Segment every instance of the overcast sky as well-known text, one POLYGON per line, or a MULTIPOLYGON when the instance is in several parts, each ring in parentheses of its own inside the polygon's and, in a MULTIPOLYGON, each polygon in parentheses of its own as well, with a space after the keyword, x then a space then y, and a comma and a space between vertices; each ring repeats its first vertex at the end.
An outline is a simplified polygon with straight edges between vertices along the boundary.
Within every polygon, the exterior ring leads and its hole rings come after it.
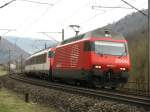
MULTIPOLYGON (((38 33, 39 32, 60 32, 63 27, 65 31, 65 38, 67 38, 74 35, 75 34, 73 30, 68 26, 71 25, 79 25, 81 26, 80 31, 80 33, 86 32, 93 29, 101 27, 114 22, 133 12, 137 11, 133 9, 120 9, 100 8, 96 8, 92 9, 92 6, 118 7, 123 7, 130 8, 130 7, 120 0, 16 0, 10 4, 5 7, 1 8, 0 9, 0 29, 11 29, 16 31, 10 31, 9 33, 5 34, 8 30, 0 30, 0 35, 7 36, 28 37, 35 38, 50 39, 50 38, 42 34, 38 33), (30 1, 35 1, 36 3, 32 2, 30 1), (39 3, 36 2, 41 2, 39 3)), ((142 9, 147 9, 148 7, 148 0, 125 0, 137 8, 141 10, 142 9)), ((59 33, 48 33, 48 35, 60 41, 61 39, 61 34, 59 33)), ((0 0, 0 6, 1 6, 10 1, 12 0, 0 0)))

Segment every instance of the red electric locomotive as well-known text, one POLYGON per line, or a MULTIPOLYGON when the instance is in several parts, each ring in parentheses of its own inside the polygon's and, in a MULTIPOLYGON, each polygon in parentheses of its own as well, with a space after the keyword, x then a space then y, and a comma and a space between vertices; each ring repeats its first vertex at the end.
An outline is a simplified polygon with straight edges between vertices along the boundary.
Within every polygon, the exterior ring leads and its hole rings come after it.
POLYGON ((129 56, 127 42, 122 35, 119 34, 108 30, 97 29, 92 31, 79 35, 64 41, 58 46, 56 47, 54 61, 52 68, 52 77, 53 79, 57 79, 69 81, 82 82, 88 82, 86 83, 96 86, 94 85, 99 85, 103 87, 108 86, 112 88, 116 88, 116 87, 121 84, 125 84, 128 80, 128 76, 129 77, 128 73, 130 69, 130 58, 129 56))

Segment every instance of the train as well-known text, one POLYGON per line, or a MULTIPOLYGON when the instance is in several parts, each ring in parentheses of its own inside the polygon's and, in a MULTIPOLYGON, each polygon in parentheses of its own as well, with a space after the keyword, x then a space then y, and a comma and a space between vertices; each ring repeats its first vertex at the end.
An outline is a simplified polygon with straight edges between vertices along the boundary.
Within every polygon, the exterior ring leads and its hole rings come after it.
POLYGON ((39 77, 44 78, 49 78, 51 79, 50 75, 52 71, 53 60, 55 53, 55 48, 46 48, 48 49, 41 50, 37 52, 36 52, 30 56, 25 60, 25 74, 39 77))
POLYGON ((59 80, 69 82, 73 82, 76 84, 85 84, 93 86, 97 85, 103 87, 101 88, 108 87, 114 89, 127 83, 129 76, 129 72, 131 68, 130 57, 128 50, 128 43, 127 41, 120 33, 114 32, 110 30, 100 29, 95 29, 97 30, 90 31, 86 33, 67 39, 63 41, 58 45, 56 47, 47 49, 34 54, 29 57, 26 61, 27 63, 25 67, 25 71, 32 74, 35 73, 45 76, 52 81, 57 80, 59 80), (43 64, 38 63, 42 60, 43 64))

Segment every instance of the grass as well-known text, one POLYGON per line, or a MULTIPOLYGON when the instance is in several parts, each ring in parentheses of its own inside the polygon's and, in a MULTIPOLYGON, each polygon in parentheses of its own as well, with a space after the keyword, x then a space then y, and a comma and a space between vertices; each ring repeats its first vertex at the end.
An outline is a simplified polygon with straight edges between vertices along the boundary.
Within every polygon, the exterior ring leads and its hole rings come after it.
POLYGON ((0 68, 0 76, 6 75, 8 72, 1 67, 0 68))
POLYGON ((57 111, 52 108, 44 106, 37 104, 30 103, 26 103, 22 100, 16 96, 16 94, 10 91, 3 88, 0 91, 0 112, 55 112, 57 111))
POLYGON ((0 70, 0 76, 6 75, 8 72, 3 70, 0 70))

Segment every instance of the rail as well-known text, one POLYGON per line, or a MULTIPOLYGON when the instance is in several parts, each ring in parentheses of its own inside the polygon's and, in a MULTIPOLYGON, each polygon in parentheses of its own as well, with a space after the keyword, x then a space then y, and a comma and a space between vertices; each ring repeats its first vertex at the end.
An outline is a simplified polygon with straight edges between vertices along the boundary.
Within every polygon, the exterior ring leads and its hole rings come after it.
POLYGON ((74 86, 62 84, 54 82, 51 82, 43 80, 30 78, 13 75, 10 75, 9 77, 15 80, 21 81, 27 83, 48 88, 51 88, 60 90, 70 92, 77 94, 81 94, 87 96, 94 97, 102 99, 107 99, 116 101, 116 100, 120 102, 132 104, 130 105, 136 105, 144 107, 148 109, 150 108, 150 97, 138 96, 131 95, 127 94, 119 93, 118 91, 102 90, 98 90, 86 88, 74 86))

